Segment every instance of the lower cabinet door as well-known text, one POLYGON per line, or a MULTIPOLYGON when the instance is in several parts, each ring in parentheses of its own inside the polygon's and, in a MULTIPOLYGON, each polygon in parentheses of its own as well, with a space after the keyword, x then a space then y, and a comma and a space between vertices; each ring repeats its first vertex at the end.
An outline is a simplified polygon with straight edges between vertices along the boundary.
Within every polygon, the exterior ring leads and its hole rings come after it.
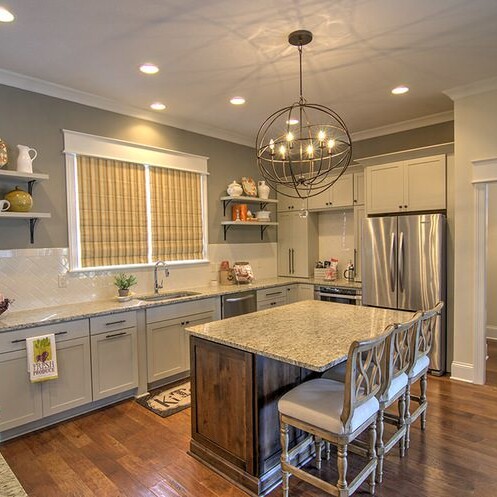
POLYGON ((185 333, 184 329, 185 318, 176 318, 147 325, 147 344, 148 382, 151 383, 180 373, 186 371, 185 358, 186 352, 185 333))
POLYGON ((18 351, 0 354, 0 432, 9 429, 40 419, 42 416, 42 402, 41 385, 37 383, 31 383, 27 369, 27 355, 25 350, 18 351))
POLYGON ((92 401, 91 368, 90 341, 88 337, 57 343, 58 379, 43 382, 42 387, 43 409, 43 415, 48 416, 54 414, 88 403, 92 401))
POLYGON ((138 386, 137 338, 137 332, 135 327, 122 330, 118 330, 111 332, 91 336, 91 343, 92 380, 93 390, 93 399, 98 400, 123 392, 130 390, 138 386))
MULTIPOLYGON (((209 312, 201 315, 189 316, 185 322, 185 327, 189 327, 211 322, 215 320, 214 312, 209 312)), ((184 335, 183 339, 185 343, 185 370, 190 370, 190 342, 189 344, 190 334, 184 330, 184 335)))

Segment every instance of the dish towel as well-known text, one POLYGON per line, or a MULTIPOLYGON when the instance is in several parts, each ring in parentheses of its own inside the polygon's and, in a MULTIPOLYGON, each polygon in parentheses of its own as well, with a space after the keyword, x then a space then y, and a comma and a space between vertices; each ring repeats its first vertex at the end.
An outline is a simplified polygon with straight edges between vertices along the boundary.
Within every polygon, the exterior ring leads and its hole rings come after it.
POLYGON ((56 355, 55 334, 48 334, 42 336, 27 338, 26 342, 28 366, 28 370, 31 382, 39 382, 58 378, 57 360, 56 355))

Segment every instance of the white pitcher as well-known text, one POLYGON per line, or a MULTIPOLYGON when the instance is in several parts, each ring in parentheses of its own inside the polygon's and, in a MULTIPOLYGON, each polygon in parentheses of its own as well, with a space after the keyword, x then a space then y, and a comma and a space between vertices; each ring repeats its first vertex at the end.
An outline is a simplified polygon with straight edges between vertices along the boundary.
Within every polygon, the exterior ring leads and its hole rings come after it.
POLYGON ((23 145, 16 145, 19 150, 19 154, 17 160, 17 171, 25 173, 33 173, 32 166, 32 162, 37 156, 37 151, 33 148, 23 145), (31 156, 30 152, 34 152, 34 156, 31 156))
POLYGON ((265 181, 262 180, 258 182, 258 197, 262 199, 267 199, 269 198, 270 188, 268 185, 266 185, 265 181))

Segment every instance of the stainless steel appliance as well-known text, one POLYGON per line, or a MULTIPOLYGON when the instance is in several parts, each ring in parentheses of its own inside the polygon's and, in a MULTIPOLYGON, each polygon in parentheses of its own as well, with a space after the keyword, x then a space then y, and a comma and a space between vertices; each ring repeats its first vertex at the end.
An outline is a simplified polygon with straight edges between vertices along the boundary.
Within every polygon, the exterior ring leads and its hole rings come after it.
MULTIPOLYGON (((427 214, 368 218, 363 221, 362 244, 362 305, 373 306, 411 311, 424 310, 434 307, 439 300, 446 300, 445 226, 447 222, 443 214, 427 214)), ((445 312, 438 322, 431 352, 431 369, 434 374, 443 374, 445 370, 446 336, 445 327, 445 312)))
POLYGON ((325 286, 315 287, 314 295, 314 299, 317 300, 332 302, 355 305, 361 305, 361 290, 358 288, 345 288, 325 286))
POLYGON ((223 319, 257 311, 257 300, 255 291, 244 291, 222 296, 222 304, 221 311, 223 319))

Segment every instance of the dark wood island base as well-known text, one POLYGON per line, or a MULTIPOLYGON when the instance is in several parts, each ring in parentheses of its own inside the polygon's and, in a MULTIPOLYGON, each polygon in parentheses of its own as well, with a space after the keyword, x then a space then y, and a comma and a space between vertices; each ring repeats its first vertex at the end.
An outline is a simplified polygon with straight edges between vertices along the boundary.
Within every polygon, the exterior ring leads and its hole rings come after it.
MULTIPOLYGON (((190 444, 190 454, 252 495, 265 495, 281 482, 279 427, 277 401, 283 394, 303 381, 318 374, 310 370, 210 341, 191 336, 192 436, 190 444)), ((291 447, 299 442, 305 435, 295 430, 291 435, 291 447)), ((302 457, 302 463, 311 457, 310 452, 302 457)))

